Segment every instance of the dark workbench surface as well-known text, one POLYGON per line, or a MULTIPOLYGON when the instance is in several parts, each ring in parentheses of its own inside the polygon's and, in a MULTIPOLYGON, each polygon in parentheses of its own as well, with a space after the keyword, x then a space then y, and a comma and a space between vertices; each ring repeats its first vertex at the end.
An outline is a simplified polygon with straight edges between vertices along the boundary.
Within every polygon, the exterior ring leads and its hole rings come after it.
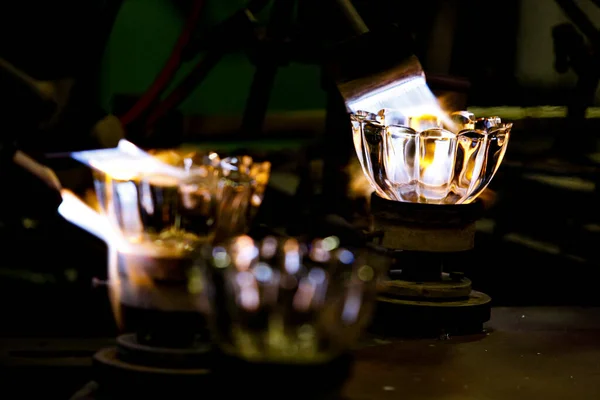
MULTIPOLYGON (((513 308, 495 308, 486 333, 478 336, 452 337, 442 340, 402 340, 371 338, 357 352, 358 358, 353 377, 346 385, 345 394, 346 400, 387 399, 424 400, 501 400, 561 399, 594 400, 600 399, 600 308, 542 307, 517 307, 513 308)), ((19 386, 18 397, 12 397, 3 389, 0 393, 2 399, 28 398, 42 393, 48 398, 67 398, 92 379, 90 355, 97 349, 110 344, 112 340, 94 339, 4 339, 0 355, 7 366, 13 366, 3 380, 5 388, 9 378, 19 386), (30 384, 24 387, 20 379, 25 377, 30 384), (61 380, 49 383, 60 376, 61 380)))
POLYGON ((353 379, 349 383, 345 391, 350 399, 459 400, 522 400, 539 399, 550 400, 567 399, 590 400, 600 398, 600 308, 579 308, 538 307, 534 308, 495 308, 488 332, 480 337, 457 337, 442 341, 420 340, 403 341, 364 348, 358 352, 359 358, 353 379))

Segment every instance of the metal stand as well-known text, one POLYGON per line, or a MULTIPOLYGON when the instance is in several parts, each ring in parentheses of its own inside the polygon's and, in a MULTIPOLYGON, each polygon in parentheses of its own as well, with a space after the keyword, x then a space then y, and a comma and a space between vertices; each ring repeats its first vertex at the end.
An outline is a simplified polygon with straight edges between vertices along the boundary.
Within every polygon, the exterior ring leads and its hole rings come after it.
POLYGON ((472 290, 472 282, 463 275, 464 265, 470 262, 470 251, 474 246, 475 223, 482 211, 482 206, 478 203, 463 205, 436 205, 407 203, 385 200, 373 193, 371 206, 376 230, 384 232, 380 245, 393 253, 394 263, 390 275, 391 279, 380 288, 379 304, 375 318, 374 328, 387 334, 404 334, 419 336, 438 336, 444 334, 466 334, 482 332, 484 323, 490 319, 491 299, 488 295, 472 290))
POLYGON ((344 354, 324 364, 282 364, 254 363, 219 354, 213 354, 208 348, 200 347, 193 349, 171 349, 146 346, 138 343, 134 335, 122 335, 117 340, 117 346, 103 349, 94 355, 95 381, 89 384, 79 393, 74 396, 72 400, 106 399, 153 398, 187 399, 193 397, 216 393, 225 398, 244 397, 258 397, 264 399, 279 399, 283 397, 290 399, 338 399, 343 385, 350 376, 354 360, 350 354, 344 354), (298 387, 297 382, 305 382, 298 387))
POLYGON ((246 134, 254 135, 261 132, 267 112, 271 93, 279 67, 284 66, 290 62, 289 57, 284 51, 287 43, 290 39, 293 17, 296 5, 296 1, 283 1, 279 0, 274 2, 272 12, 265 36, 261 39, 252 60, 256 68, 243 116, 242 129, 246 134))
POLYGON ((157 392, 169 398, 183 398, 205 381, 212 363, 212 346, 209 340, 205 318, 196 308, 197 304, 187 289, 188 273, 194 264, 194 257, 150 257, 136 254, 116 253, 116 268, 109 267, 110 271, 117 270, 116 276, 110 275, 114 280, 111 285, 112 295, 115 299, 114 310, 125 332, 133 332, 118 337, 116 347, 102 349, 94 355, 95 378, 101 390, 110 394, 110 398, 129 395, 156 398, 157 392), (132 271, 143 275, 149 280, 141 283, 133 278, 132 271))
MULTIPOLYGON (((140 344, 134 334, 117 337, 117 346, 103 349, 96 353, 93 358, 95 374, 95 379, 100 389, 99 393, 104 393, 109 398, 130 398, 130 396, 151 396, 164 395, 170 398, 184 398, 210 382, 211 374, 209 367, 212 363, 212 353, 209 345, 183 349, 162 348, 140 344)), ((94 395, 94 398, 103 397, 94 395)))

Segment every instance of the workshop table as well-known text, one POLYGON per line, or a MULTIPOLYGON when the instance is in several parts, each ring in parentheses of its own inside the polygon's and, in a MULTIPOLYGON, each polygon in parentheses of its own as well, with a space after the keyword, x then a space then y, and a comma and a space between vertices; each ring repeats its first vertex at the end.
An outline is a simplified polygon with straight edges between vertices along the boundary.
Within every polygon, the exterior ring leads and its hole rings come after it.
POLYGON ((456 337, 445 340, 416 340, 396 341, 359 350, 354 376, 347 386, 345 392, 350 399, 463 400, 577 399, 582 400, 600 399, 600 308, 585 308, 534 307, 530 308, 495 308, 486 333, 480 336, 456 337))
MULTIPOLYGON (((560 399, 595 400, 600 399, 600 308, 548 307, 493 308, 493 317, 482 335, 433 339, 406 340, 369 337, 357 351, 357 360, 353 376, 347 383, 343 394, 346 400, 377 400, 392 399, 415 400, 502 400, 560 399)), ((94 390, 90 357, 96 349, 112 344, 112 339, 3 339, 0 356, 6 368, 1 378, 0 395, 2 399, 38 398, 43 393, 43 398, 68 399, 79 390, 78 399, 83 399, 85 394, 94 390), (15 398, 5 391, 10 381, 20 388, 15 398)))

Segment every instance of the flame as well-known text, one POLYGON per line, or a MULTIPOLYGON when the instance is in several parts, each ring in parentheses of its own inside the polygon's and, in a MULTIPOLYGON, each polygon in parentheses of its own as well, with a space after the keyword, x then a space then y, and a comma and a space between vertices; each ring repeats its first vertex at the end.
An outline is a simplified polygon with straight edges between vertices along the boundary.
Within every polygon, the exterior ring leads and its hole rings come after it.
POLYGON ((435 186, 447 184, 450 181, 454 166, 453 146, 451 141, 446 138, 427 138, 420 144, 421 150, 419 166, 421 177, 423 183, 435 186))
POLYGON ((437 104, 438 102, 439 107, 445 115, 449 115, 451 109, 457 109, 452 105, 453 100, 451 95, 449 94, 442 94, 436 97, 437 104))
POLYGON ((416 116, 409 117, 408 119, 409 127, 417 131, 422 131, 427 129, 440 127, 441 123, 441 119, 440 116, 428 113, 424 113, 416 116))
POLYGON ((433 102, 426 104, 421 104, 420 106, 409 109, 405 114, 408 120, 408 125, 410 127, 418 132, 428 129, 445 127, 453 132, 455 128, 455 124, 450 117, 450 113, 445 103, 444 97, 437 97, 433 102))
POLYGON ((136 173, 132 173, 132 170, 135 170, 136 161, 130 160, 112 160, 110 164, 93 160, 89 162, 89 166, 108 175, 112 177, 113 179, 118 180, 126 181, 136 179, 139 175, 136 173))
POLYGON ((351 199, 366 198, 368 199, 374 190, 371 184, 365 175, 360 164, 359 158, 353 158, 346 168, 347 173, 349 177, 348 195, 351 199))
MULTIPOLYGON (((110 225, 107 219, 91 206, 87 204, 78 197, 72 192, 66 189, 61 190, 62 202, 58 209, 59 214, 68 221, 104 241, 109 245, 116 245, 119 235, 110 225)), ((95 207, 99 207, 96 199, 95 207)), ((91 197, 88 193, 85 198, 91 197)))
MULTIPOLYGON (((81 200, 77 195, 66 189, 61 190, 62 202, 58 209, 59 214, 69 222, 104 241, 108 249, 108 262, 109 298, 118 327, 123 328, 123 322, 121 310, 121 289, 122 281, 118 270, 119 262, 119 254, 132 254, 139 253, 145 249, 136 249, 123 237, 121 233, 112 226, 104 214, 98 212, 101 208, 97 198, 91 190, 84 194, 85 201, 81 200)), ((127 270, 128 280, 139 287, 154 287, 153 279, 144 271, 131 268, 127 270)))
POLYGON ((114 289, 120 285, 118 270, 118 254, 117 249, 127 243, 121 238, 119 233, 115 231, 106 218, 96 210, 100 208, 97 199, 88 192, 85 196, 86 200, 91 200, 90 205, 80 199, 72 192, 66 189, 61 190, 62 202, 58 209, 59 214, 68 221, 74 225, 86 231, 102 240, 107 244, 108 250, 108 259, 109 297, 115 318, 119 328, 123 327, 122 316, 120 310, 120 298, 119 291, 114 289))
MULTIPOLYGON (((454 168, 454 156, 455 146, 445 131, 433 131, 420 135, 418 155, 419 157, 419 173, 421 182, 426 185, 431 187, 432 191, 427 195, 431 200, 435 200, 435 187, 440 188, 450 184, 454 168)), ((450 117, 450 113, 445 108, 445 101, 444 97, 439 97, 435 99, 435 104, 425 104, 421 103, 420 107, 411 110, 412 114, 407 116, 408 118, 409 127, 418 132, 423 132, 430 129, 443 128, 455 132, 457 127, 450 117)))
MULTIPOLYGON (((84 203, 94 210, 99 213, 102 210, 99 202, 95 192, 93 189, 89 189, 85 191, 84 196, 84 203)), ((64 191, 67 192, 69 191, 64 191)))
POLYGON ((71 153, 72 157, 82 163, 89 166, 95 170, 105 174, 115 180, 127 181, 136 179, 142 176, 155 175, 169 176, 178 179, 185 179, 188 175, 189 171, 169 163, 180 154, 177 153, 161 152, 155 156, 141 149, 134 144, 122 138, 116 148, 96 150, 91 150, 71 153))

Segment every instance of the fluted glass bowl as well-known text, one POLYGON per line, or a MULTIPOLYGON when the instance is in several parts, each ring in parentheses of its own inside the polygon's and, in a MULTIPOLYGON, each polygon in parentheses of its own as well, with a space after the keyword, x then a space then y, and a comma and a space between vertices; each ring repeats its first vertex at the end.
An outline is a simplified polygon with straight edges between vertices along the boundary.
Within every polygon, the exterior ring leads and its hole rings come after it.
POLYGON ((380 274, 377 262, 369 263, 369 254, 354 252, 338 246, 339 242, 335 237, 315 240, 306 245, 294 239, 278 239, 270 236, 258 242, 247 236, 239 236, 218 247, 207 249, 204 256, 207 278, 212 330, 217 344, 226 355, 254 363, 289 364, 321 364, 326 363, 347 352, 357 340, 370 319, 376 299, 376 282, 380 274))
POLYGON ((433 116, 421 116, 417 118, 407 118, 393 110, 382 110, 377 114, 358 112, 351 115, 354 145, 364 173, 379 196, 390 200, 419 203, 442 204, 466 204, 475 200, 487 186, 498 169, 504 156, 512 127, 512 123, 503 123, 499 117, 478 118, 466 111, 452 113, 447 120, 433 116))

